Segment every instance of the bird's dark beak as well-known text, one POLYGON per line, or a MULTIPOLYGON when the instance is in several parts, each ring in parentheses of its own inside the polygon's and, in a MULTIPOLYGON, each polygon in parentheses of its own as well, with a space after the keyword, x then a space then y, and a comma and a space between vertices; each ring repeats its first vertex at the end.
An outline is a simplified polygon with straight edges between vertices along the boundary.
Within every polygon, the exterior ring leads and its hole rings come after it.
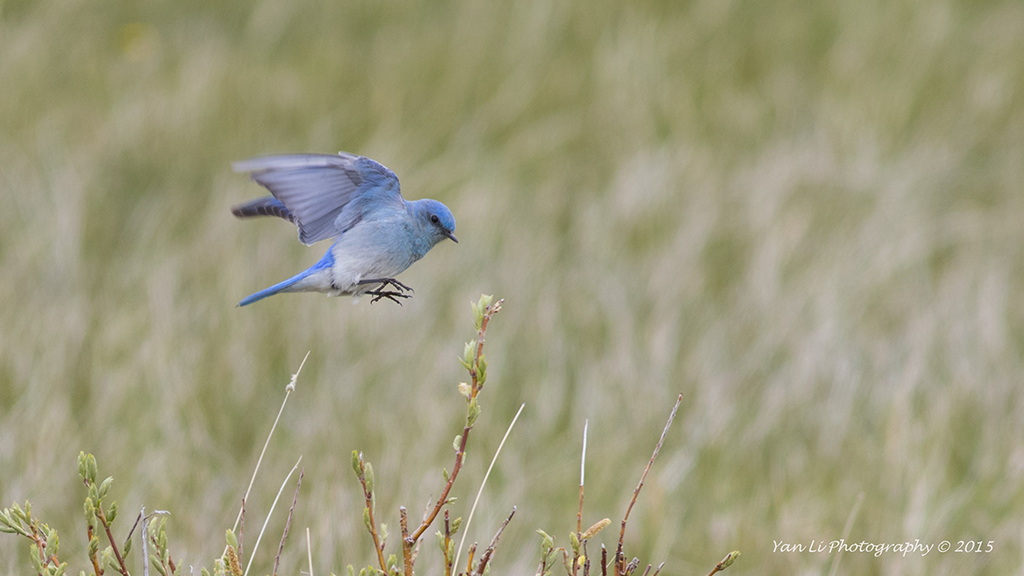
POLYGON ((452 232, 447 232, 447 231, 443 233, 446 237, 450 239, 456 243, 458 243, 458 240, 452 232))

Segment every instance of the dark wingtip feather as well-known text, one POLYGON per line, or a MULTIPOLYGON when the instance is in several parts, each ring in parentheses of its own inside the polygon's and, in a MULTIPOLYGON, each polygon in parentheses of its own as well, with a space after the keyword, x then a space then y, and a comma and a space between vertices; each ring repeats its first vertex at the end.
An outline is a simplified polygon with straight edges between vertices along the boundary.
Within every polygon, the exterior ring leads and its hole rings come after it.
POLYGON ((281 218, 294 223, 294 218, 290 211, 278 200, 272 196, 267 196, 233 206, 231 210, 234 215, 239 218, 245 218, 263 216, 272 216, 281 218))

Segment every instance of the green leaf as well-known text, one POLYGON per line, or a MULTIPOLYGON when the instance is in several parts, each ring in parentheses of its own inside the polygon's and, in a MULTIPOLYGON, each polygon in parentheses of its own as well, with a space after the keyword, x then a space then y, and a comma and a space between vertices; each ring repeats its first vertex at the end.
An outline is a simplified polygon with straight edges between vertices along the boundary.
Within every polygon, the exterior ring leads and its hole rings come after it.
POLYGON ((373 469, 371 463, 366 462, 364 468, 364 473, 366 488, 367 492, 373 493, 374 481, 374 476, 373 469))
POLYGON ((486 379, 487 361, 486 363, 485 354, 481 353, 477 363, 478 385, 482 386, 486 379))
POLYGON ((467 427, 472 428, 480 414, 481 410, 478 402, 476 398, 472 398, 469 403, 467 411, 467 427))
POLYGON ((42 560, 34 543, 30 544, 30 559, 37 573, 41 574, 43 570, 42 560))
POLYGON ((79 474, 83 481, 83 482, 87 482, 88 474, 87 476, 87 471, 86 454, 81 450, 78 459, 78 466, 79 474))
POLYGON ((95 457, 91 454, 86 454, 86 461, 87 475, 86 480, 90 485, 94 485, 97 477, 98 473, 97 465, 95 457))
POLYGON ((542 548, 546 551, 554 548, 554 539, 548 534, 544 531, 539 529, 538 528, 537 533, 541 535, 542 539, 542 548))
POLYGON ((106 477, 100 485, 98 490, 99 498, 101 500, 106 497, 108 493, 114 477, 106 477))
POLYGON ((46 536, 45 546, 46 556, 56 555, 59 547, 59 541, 57 531, 46 528, 44 532, 46 536))

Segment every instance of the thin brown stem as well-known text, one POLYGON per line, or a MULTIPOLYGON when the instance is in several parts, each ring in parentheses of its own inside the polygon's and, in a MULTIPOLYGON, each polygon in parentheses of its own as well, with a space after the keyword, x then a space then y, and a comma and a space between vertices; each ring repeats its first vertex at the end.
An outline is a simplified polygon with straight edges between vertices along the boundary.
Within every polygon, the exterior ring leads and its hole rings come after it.
MULTIPOLYGON (((448 495, 462 467, 465 455, 469 434, 472 428, 467 421, 462 434, 459 448, 456 454, 456 460, 451 473, 439 497, 434 506, 411 536, 413 542, 417 542, 436 518, 442 508, 447 501, 448 495)), ((490 319, 499 311, 503 300, 499 300, 487 308, 478 333, 475 359, 469 370, 471 377, 471 391, 470 401, 475 400, 480 390, 480 386, 477 369, 478 364, 482 354, 486 332, 490 319)))
POLYGON ((577 517, 577 534, 579 535, 582 530, 582 513, 584 497, 584 485, 580 483, 579 490, 579 499, 577 517))
MULTIPOLYGON (((91 547, 89 556, 94 569, 95 576, 101 576, 101 570, 99 566, 97 555, 93 552, 91 552, 91 547)), ((87 525, 87 536, 88 542, 91 542, 95 534, 95 528, 91 520, 87 525)))
MULTIPOLYGON (((371 535, 380 566, 382 571, 387 574, 387 568, 383 553, 383 547, 380 542, 377 532, 374 516, 373 496, 372 491, 367 488, 364 472, 360 471, 359 476, 359 480, 363 490, 366 510, 368 511, 369 524, 368 529, 371 535)), ((360 454, 360 466, 362 470, 362 457, 360 454)))
POLYGON ((439 498, 430 512, 417 529, 411 536, 413 542, 417 541, 432 523, 446 502, 449 493, 462 467, 466 451, 466 447, 471 427, 466 426, 463 431, 459 448, 456 454, 456 460, 451 473, 439 498))
POLYGON ((682 402, 682 394, 679 394, 658 442, 634 492, 621 523, 620 534, 617 547, 615 561, 616 572, 617 576, 622 576, 627 573, 628 568, 625 564, 625 557, 623 553, 623 544, 625 531, 628 519, 632 509, 644 484, 646 477, 659 453, 671 425, 682 402))
POLYGON ((444 548, 443 553, 445 568, 445 576, 451 576, 451 573, 453 565, 453 560, 449 552, 451 544, 451 538, 450 525, 449 510, 446 509, 444 515, 444 548))
POLYGON ((110 526, 103 511, 101 506, 96 506, 96 516, 100 521, 105 531, 116 559, 117 559, 120 573, 124 576, 129 576, 127 569, 120 551, 116 544, 114 537, 110 529, 110 526))
POLYGON ((247 497, 243 495, 239 520, 240 521, 239 528, 238 547, 237 554, 240 564, 243 557, 244 533, 245 515, 247 497))
POLYGON ((296 506, 300 487, 304 474, 304 467, 300 470, 300 474, 294 494, 293 501, 288 514, 286 522, 275 559, 272 575, 276 576, 284 546, 287 536, 289 532, 295 506, 296 506))
POLYGON ((125 540, 125 544, 122 546, 127 546, 128 541, 130 540, 135 530, 138 526, 143 517, 144 507, 139 513, 134 524, 128 534, 125 540))
POLYGON ((466 574, 467 576, 472 573, 472 565, 475 554, 477 547, 477 543, 474 542, 470 547, 468 553, 468 558, 466 570, 463 574, 466 574))
POLYGON ((400 514, 400 524, 402 540, 403 556, 404 572, 405 576, 413 576, 413 559, 412 552, 415 542, 409 537, 407 511, 405 507, 403 506, 399 508, 400 514))
POLYGON ((481 558, 476 571, 476 576, 482 576, 488 564, 492 558, 499 539, 505 528, 510 522, 516 511, 516 507, 513 507, 512 511, 500 526, 490 544, 481 558))

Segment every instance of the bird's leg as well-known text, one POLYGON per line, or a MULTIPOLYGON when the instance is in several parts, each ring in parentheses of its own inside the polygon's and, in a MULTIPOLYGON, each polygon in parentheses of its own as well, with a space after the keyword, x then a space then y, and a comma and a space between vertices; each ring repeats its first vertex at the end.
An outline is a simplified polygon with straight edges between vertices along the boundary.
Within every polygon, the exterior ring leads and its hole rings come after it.
POLYGON ((379 289, 383 289, 390 285, 391 285, 398 290, 402 291, 415 292, 412 288, 402 283, 394 278, 378 278, 376 279, 364 279, 359 281, 358 284, 381 284, 379 289))
POLYGON ((407 298, 412 297, 404 292, 413 292, 412 288, 407 286, 393 278, 381 278, 379 279, 368 279, 360 280, 357 284, 380 284, 376 289, 367 291, 366 294, 372 295, 371 304, 385 298, 401 305, 401 302, 396 298, 407 298), (389 285, 393 286, 396 291, 391 291, 385 290, 389 285))

